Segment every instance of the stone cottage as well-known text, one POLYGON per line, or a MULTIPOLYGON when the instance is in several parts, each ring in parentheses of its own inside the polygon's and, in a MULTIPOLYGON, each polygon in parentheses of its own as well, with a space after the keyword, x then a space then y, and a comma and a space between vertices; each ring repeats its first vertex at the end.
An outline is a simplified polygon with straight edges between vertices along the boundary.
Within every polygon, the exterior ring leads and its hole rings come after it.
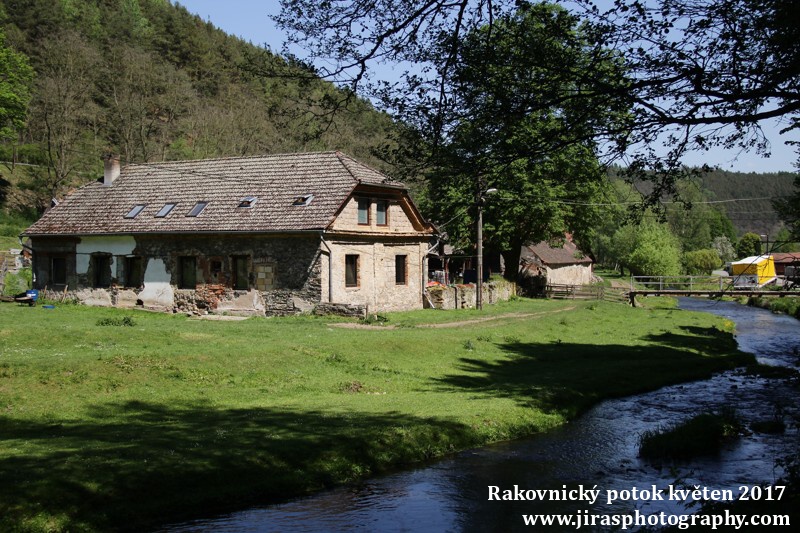
POLYGON ((31 239, 36 287, 52 297, 73 297, 86 304, 197 312, 228 312, 232 314, 288 314, 330 308, 373 312, 422 308, 426 276, 426 258, 435 230, 420 214, 403 185, 337 151, 157 163, 133 164, 120 168, 118 158, 106 157, 104 179, 84 186, 59 203, 23 233, 31 239))
POLYGON ((568 234, 562 246, 552 246, 546 242, 542 242, 522 247, 520 258, 520 282, 528 287, 529 292, 541 292, 546 285, 571 285, 575 286, 588 285, 594 281, 593 266, 593 261, 581 252, 568 234))

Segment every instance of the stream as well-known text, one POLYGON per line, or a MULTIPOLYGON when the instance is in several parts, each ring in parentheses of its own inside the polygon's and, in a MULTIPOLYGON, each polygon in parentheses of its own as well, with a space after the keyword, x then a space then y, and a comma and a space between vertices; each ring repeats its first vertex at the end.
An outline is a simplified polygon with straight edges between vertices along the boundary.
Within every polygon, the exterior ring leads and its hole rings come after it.
MULTIPOLYGON (((647 394, 602 402, 575 421, 542 435, 464 452, 432 464, 283 503, 175 525, 162 529, 169 532, 370 531, 526 531, 521 514, 585 512, 604 515, 636 512, 678 514, 696 511, 682 501, 639 500, 607 503, 606 490, 665 489, 682 483, 721 490, 729 489, 739 496, 741 485, 773 484, 782 473, 775 460, 797 446, 797 429, 786 415, 787 431, 779 435, 754 432, 729 442, 719 455, 668 465, 655 464, 636 457, 639 434, 702 412, 732 406, 746 423, 774 418, 777 413, 798 415, 796 393, 785 380, 755 377, 738 370, 719 374, 708 380, 667 387, 647 394), (516 485, 524 489, 598 488, 602 495, 596 502, 543 500, 525 501, 489 501, 489 486, 511 489, 516 485)), ((718 314, 735 322, 740 349, 756 354, 760 363, 796 368, 800 362, 800 323, 793 318, 733 303, 682 298, 680 308, 718 314)))

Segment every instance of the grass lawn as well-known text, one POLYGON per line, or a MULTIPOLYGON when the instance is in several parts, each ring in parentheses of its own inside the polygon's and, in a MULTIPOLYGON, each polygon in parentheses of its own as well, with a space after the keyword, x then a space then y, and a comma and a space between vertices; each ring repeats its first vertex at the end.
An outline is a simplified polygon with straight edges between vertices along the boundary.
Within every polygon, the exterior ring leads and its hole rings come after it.
POLYGON ((544 431, 568 420, 603 398, 628 395, 672 383, 706 377, 714 371, 752 362, 751 356, 737 352, 729 324, 716 317, 666 308, 637 308, 602 302, 519 300, 478 311, 393 313, 384 327, 346 328, 334 326, 343 319, 311 317, 257 318, 237 322, 194 320, 181 316, 56 304, 56 309, 0 304, 0 530, 67 531, 139 530, 163 522, 237 508, 296 495, 470 447, 544 431))

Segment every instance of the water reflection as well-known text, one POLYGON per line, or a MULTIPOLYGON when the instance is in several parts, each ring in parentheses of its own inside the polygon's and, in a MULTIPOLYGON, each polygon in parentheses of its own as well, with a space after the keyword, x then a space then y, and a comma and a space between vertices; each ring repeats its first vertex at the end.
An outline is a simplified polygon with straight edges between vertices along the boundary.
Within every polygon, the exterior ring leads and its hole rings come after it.
MULTIPOLYGON (((512 531, 526 529, 519 516, 524 513, 573 513, 584 508, 596 513, 653 512, 682 513, 685 508, 677 501, 647 501, 608 504, 604 497, 593 504, 585 501, 488 501, 488 486, 557 489, 596 486, 601 489, 665 488, 680 477, 684 482, 722 490, 776 480, 775 459, 796 442, 796 429, 782 435, 751 434, 732 443, 720 455, 674 465, 654 465, 637 458, 637 441, 639 433, 708 410, 731 405, 750 420, 767 419, 774 415, 776 403, 784 403, 786 409, 796 409, 793 392, 779 381, 747 376, 741 372, 727 372, 708 380, 669 387, 643 395, 604 402, 574 422, 538 437, 465 452, 427 467, 407 471, 282 504, 235 513, 212 520, 195 521, 166 529, 172 532, 205 531, 239 532, 298 531, 512 531)), ((797 320, 734 304, 683 299, 680 307, 715 313, 737 322, 737 338, 742 349, 756 354, 763 363, 796 367, 800 333, 797 320)))

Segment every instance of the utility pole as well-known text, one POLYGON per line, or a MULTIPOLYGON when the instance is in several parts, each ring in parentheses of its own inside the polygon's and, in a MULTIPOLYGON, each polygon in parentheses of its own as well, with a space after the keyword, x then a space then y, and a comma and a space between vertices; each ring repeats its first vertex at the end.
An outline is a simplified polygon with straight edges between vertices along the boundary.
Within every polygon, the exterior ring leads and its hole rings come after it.
POLYGON ((478 193, 477 202, 477 269, 476 268, 477 279, 476 308, 480 310, 483 303, 482 299, 483 279, 483 220, 483 207, 486 197, 497 192, 496 188, 483 189, 482 183, 478 193))

